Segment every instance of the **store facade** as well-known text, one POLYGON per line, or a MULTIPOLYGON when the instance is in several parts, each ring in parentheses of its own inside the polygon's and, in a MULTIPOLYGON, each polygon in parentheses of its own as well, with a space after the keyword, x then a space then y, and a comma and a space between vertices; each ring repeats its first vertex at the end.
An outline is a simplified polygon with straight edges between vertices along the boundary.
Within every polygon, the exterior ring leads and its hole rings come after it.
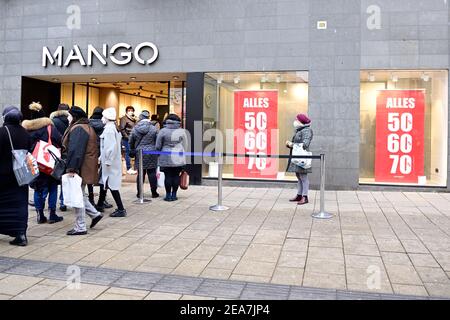
MULTIPOLYGON (((191 151, 203 152, 219 141, 232 152, 286 154, 285 141, 293 136, 292 123, 297 113, 307 113, 313 121, 314 139, 311 149, 315 153, 325 153, 327 160, 327 187, 335 189, 356 189, 392 186, 399 189, 428 188, 435 190, 449 190, 448 79, 449 57, 448 3, 440 0, 362 1, 357 0, 239 1, 75 1, 0 1, 0 108, 10 105, 21 105, 26 116, 26 106, 32 101, 39 100, 49 113, 60 102, 79 105, 89 112, 97 105, 113 105, 123 115, 125 105, 135 105, 138 111, 147 109, 162 116, 173 111, 181 116, 192 137, 191 151), (245 138, 241 142, 225 131, 238 132, 245 138), (217 128, 224 134, 219 138, 210 136, 217 128)), ((289 182, 295 178, 285 172, 286 159, 226 164, 223 171, 225 179, 249 182, 289 182)), ((217 176, 216 159, 203 159, 202 163, 193 163, 189 168, 194 183, 202 183, 217 176)), ((314 170, 311 181, 318 183, 318 170, 314 170)))

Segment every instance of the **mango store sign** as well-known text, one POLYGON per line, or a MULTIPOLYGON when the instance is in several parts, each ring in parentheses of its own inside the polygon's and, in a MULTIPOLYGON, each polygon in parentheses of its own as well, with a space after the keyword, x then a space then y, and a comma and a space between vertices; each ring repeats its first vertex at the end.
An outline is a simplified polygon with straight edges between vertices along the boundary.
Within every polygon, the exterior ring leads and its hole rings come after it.
POLYGON ((55 64, 60 67, 68 67, 73 62, 77 62, 83 66, 92 66, 94 58, 102 64, 106 66, 109 59, 113 64, 120 65, 128 65, 133 59, 143 65, 149 65, 155 62, 158 57, 158 48, 152 42, 145 42, 138 44, 134 49, 129 43, 118 43, 114 45, 108 50, 108 45, 103 43, 101 51, 89 43, 87 50, 84 55, 78 45, 74 45, 66 57, 64 57, 65 49, 63 46, 58 46, 55 51, 52 52, 47 46, 44 46, 42 52, 42 66, 46 68, 48 64, 54 65, 55 64), (142 57, 145 48, 152 50, 152 55, 146 59, 142 57))

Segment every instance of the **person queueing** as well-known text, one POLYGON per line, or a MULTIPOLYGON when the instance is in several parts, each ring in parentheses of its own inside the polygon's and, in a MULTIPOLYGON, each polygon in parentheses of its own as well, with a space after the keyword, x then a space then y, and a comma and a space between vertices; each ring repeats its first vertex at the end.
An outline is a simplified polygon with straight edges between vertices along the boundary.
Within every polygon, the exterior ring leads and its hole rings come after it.
POLYGON ((26 246, 28 242, 26 235, 28 224, 28 185, 19 186, 16 179, 13 169, 12 161, 11 144, 15 150, 21 149, 26 150, 31 150, 31 140, 29 134, 20 124, 23 117, 18 108, 11 106, 4 109, 2 114, 3 122, 3 127, 0 128, 0 234, 8 235, 15 238, 10 243, 11 245, 26 246))
MULTIPOLYGON (((63 136, 65 132, 69 125, 69 106, 66 104, 59 104, 57 110, 58 111, 55 111, 50 114, 50 118, 53 122, 60 135, 63 136)), ((59 199, 60 201, 60 211, 67 211, 67 207, 64 204, 63 194, 62 189, 62 185, 61 187, 59 199)))
POLYGON ((136 171, 132 169, 131 165, 130 152, 129 140, 129 136, 136 123, 136 119, 134 114, 135 110, 133 106, 127 106, 125 111, 126 113, 120 120, 120 131, 122 135, 122 144, 125 149, 125 157, 127 173, 133 175, 137 173, 136 171))
POLYGON ((85 193, 86 185, 98 182, 98 145, 97 136, 93 128, 90 127, 87 115, 81 108, 74 106, 68 111, 72 117, 72 121, 63 138, 63 144, 65 156, 67 163, 66 172, 71 175, 78 174, 82 179, 82 184, 81 188, 83 193, 83 198, 84 208, 75 208, 76 219, 74 228, 68 231, 66 235, 83 235, 87 234, 87 229, 85 219, 86 212, 92 219, 90 228, 93 228, 103 217, 90 202, 87 195, 85 193))
POLYGON ((174 154, 163 154, 159 156, 159 163, 160 169, 165 175, 165 182, 166 195, 164 199, 166 201, 173 201, 178 200, 177 193, 180 183, 180 174, 186 163, 184 155, 176 154, 180 152, 185 152, 185 146, 187 142, 187 138, 185 130, 181 128, 181 119, 175 114, 169 114, 164 122, 164 126, 158 133, 155 147, 157 151, 174 152, 174 154))
MULTIPOLYGON (((102 113, 104 109, 98 105, 93 111, 93 113, 89 119, 89 123, 94 130, 97 135, 98 146, 99 150, 100 155, 100 136, 103 132, 104 128, 104 124, 102 121, 102 113)), ((88 188, 88 194, 89 200, 96 208, 100 212, 104 212, 104 209, 109 209, 113 207, 112 205, 108 203, 106 199, 101 203, 95 204, 94 195, 94 185, 89 183, 88 188)), ((99 183, 100 193, 103 192, 104 186, 99 183)), ((101 176, 101 171, 99 175, 101 176)))
MULTIPOLYGON (((286 146, 291 149, 290 152, 290 156, 292 153, 292 149, 294 144, 298 144, 302 143, 305 150, 309 151, 310 144, 312 140, 313 136, 313 132, 311 128, 311 121, 306 114, 298 114, 293 124, 295 131, 292 141, 286 141, 286 146)), ((305 169, 291 162, 290 158, 288 164, 287 172, 295 172, 296 176, 298 180, 298 186, 297 195, 289 201, 297 202, 299 205, 308 204, 309 181, 308 174, 312 172, 312 168, 305 169)))
POLYGON ((104 130, 100 137, 100 151, 101 173, 102 173, 100 181, 104 185, 104 189, 99 198, 100 203, 104 201, 106 194, 106 190, 110 189, 115 202, 118 208, 109 216, 113 217, 125 217, 127 213, 123 205, 120 194, 120 190, 122 177, 121 140, 121 135, 116 126, 116 117, 117 117, 115 108, 108 108, 103 111, 103 116, 102 120, 105 125, 104 130))
MULTIPOLYGON (((158 130, 149 119, 150 115, 148 111, 144 110, 139 117, 140 121, 136 125, 131 132, 129 141, 131 150, 135 153, 136 159, 135 164, 137 169, 139 168, 140 160, 137 153, 141 150, 146 151, 156 151, 155 147, 158 130)), ((157 180, 156 171, 158 163, 158 155, 143 154, 143 176, 142 178, 145 182, 145 176, 148 176, 152 194, 152 198, 160 197, 157 191, 157 180)), ((140 174, 138 173, 136 181, 137 185, 137 196, 139 199, 141 193, 139 181, 140 181, 140 174)))
MULTIPOLYGON (((62 221, 64 217, 61 217, 56 214, 56 210, 58 194, 58 186, 59 182, 49 175, 42 172, 39 175, 29 186, 34 190, 34 205, 37 212, 37 224, 49 223, 52 224, 62 221), (44 215, 45 203, 48 196, 49 219, 44 215)), ((31 137, 31 150, 33 150, 39 141, 49 142, 49 136, 48 131, 51 130, 51 141, 54 146, 61 149, 61 136, 50 118, 46 117, 41 104, 33 102, 29 107, 31 114, 31 120, 26 120, 22 122, 22 126, 28 131, 31 137)))
POLYGON ((151 117, 151 123, 155 126, 158 131, 160 130, 160 124, 159 115, 157 114, 153 114, 151 117))

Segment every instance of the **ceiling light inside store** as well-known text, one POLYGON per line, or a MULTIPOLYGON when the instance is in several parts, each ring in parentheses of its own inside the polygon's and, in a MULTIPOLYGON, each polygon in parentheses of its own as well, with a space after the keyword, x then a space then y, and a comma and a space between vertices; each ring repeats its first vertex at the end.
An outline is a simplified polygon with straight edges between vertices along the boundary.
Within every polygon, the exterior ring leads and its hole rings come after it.
POLYGON ((136 77, 130 77, 131 80, 136 80, 136 77))
POLYGON ((423 81, 428 82, 430 78, 431 77, 427 74, 423 73, 421 77, 423 81))
POLYGON ((173 80, 179 80, 179 77, 177 76, 173 76, 173 80))
POLYGON ((261 81, 263 83, 267 82, 268 81, 268 77, 269 76, 266 75, 262 76, 261 81))
POLYGON ((217 79, 217 83, 220 84, 221 84, 223 80, 223 76, 221 74, 217 79))
POLYGON ((369 73, 368 78, 368 79, 370 82, 374 82, 375 80, 375 75, 371 73, 369 73))
POLYGON ((276 83, 280 83, 281 81, 281 77, 279 74, 276 78, 276 83))
POLYGON ((57 82, 60 80, 57 78, 53 78, 52 81, 57 82))
POLYGON ((91 81, 96 81, 98 79, 96 78, 91 78, 91 81))
POLYGON ((234 83, 237 84, 240 82, 240 77, 239 76, 235 76, 234 79, 234 83))

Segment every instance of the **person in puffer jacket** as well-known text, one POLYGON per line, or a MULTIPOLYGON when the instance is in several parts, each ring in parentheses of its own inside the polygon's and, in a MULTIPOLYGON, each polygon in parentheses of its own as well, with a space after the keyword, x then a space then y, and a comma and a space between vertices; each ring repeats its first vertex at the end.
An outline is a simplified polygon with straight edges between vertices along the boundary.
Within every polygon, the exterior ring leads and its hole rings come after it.
MULTIPOLYGON (((62 221, 64 217, 61 217, 56 214, 56 210, 58 191, 58 186, 59 182, 53 178, 51 176, 41 172, 37 178, 29 185, 34 191, 34 203, 37 213, 37 224, 50 223, 56 223, 62 221), (47 197, 48 199, 49 219, 44 215, 45 204, 47 197)), ((39 141, 49 141, 49 137, 48 130, 51 130, 51 140, 53 145, 58 148, 61 148, 62 142, 62 138, 57 129, 50 118, 46 117, 44 112, 40 103, 33 102, 29 107, 31 114, 31 120, 26 120, 22 122, 22 126, 27 130, 31 138, 31 153, 39 141)))
MULTIPOLYGON (((141 190, 139 182, 140 180, 139 169, 139 162, 140 160, 138 155, 139 150, 148 151, 155 151, 156 138, 158 133, 158 130, 154 124, 149 120, 150 114, 148 111, 144 110, 139 117, 140 121, 136 125, 131 132, 129 141, 130 147, 136 157, 135 165, 138 172, 136 181, 137 185, 137 196, 139 199, 141 190)), ((157 178, 156 173, 158 162, 158 155, 151 155, 143 154, 143 181, 145 181, 145 175, 148 176, 152 194, 152 198, 160 197, 157 191, 157 178)))
POLYGON ((165 173, 165 184, 166 194, 165 201, 173 201, 177 200, 177 193, 180 183, 180 174, 186 164, 185 156, 177 153, 184 152, 186 151, 188 141, 186 131, 181 128, 181 118, 175 114, 169 114, 164 122, 164 126, 158 133, 156 144, 156 150, 170 152, 174 152, 174 154, 164 154, 160 155, 158 160, 161 171, 165 173))

